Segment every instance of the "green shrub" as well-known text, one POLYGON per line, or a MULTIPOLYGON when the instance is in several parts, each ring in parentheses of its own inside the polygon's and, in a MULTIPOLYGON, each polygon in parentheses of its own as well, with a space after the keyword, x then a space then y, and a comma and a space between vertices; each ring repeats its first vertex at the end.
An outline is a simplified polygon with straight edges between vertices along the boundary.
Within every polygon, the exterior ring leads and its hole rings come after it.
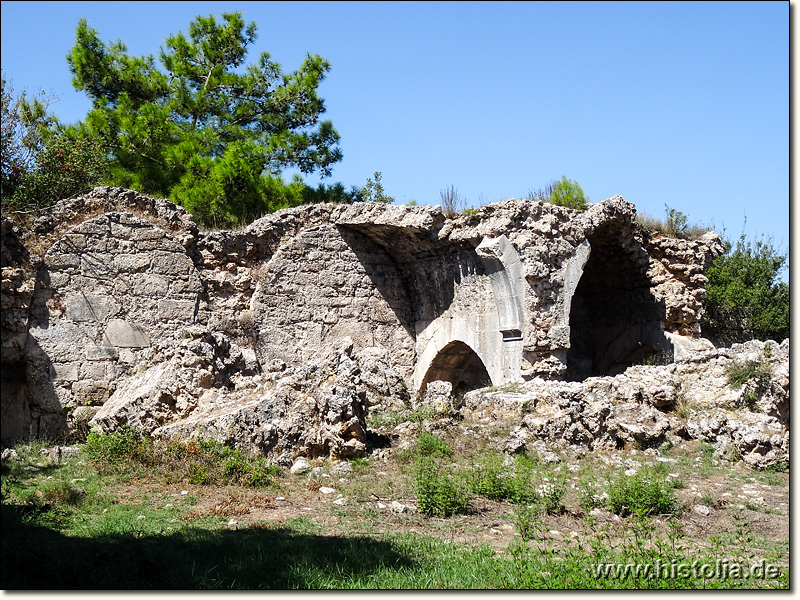
POLYGON ((603 494, 597 481, 593 476, 584 476, 579 480, 578 487, 578 504, 584 511, 588 512, 596 508, 603 506, 604 502, 603 494))
POLYGON ((514 512, 512 517, 523 542, 528 542, 534 535, 540 522, 540 514, 541 510, 539 505, 535 505, 521 506, 517 507, 514 512))
POLYGON ((366 202, 372 202, 388 204, 394 202, 394 198, 385 194, 384 188, 381 182, 382 172, 374 172, 374 180, 368 177, 364 186, 358 193, 360 199, 366 202))
POLYGON ((763 470, 770 473, 781 473, 785 472, 789 470, 789 462, 781 461, 765 467, 763 470))
POLYGON ((666 218, 664 219, 654 217, 641 213, 637 214, 636 221, 642 229, 648 232, 658 232, 676 238, 691 240, 697 240, 710 230, 702 225, 688 224, 688 216, 682 212, 672 208, 665 204, 666 218))
POLYGON ((197 464, 190 464, 188 471, 188 477, 189 483, 196 485, 205 485, 210 483, 208 471, 205 465, 197 464))
POLYGON ((620 514, 626 511, 639 515, 650 514, 664 514, 672 512, 678 508, 678 504, 672 488, 664 479, 653 472, 644 468, 635 474, 630 476, 620 473, 611 481, 607 487, 608 498, 606 504, 609 509, 616 514, 620 514))
POLYGON ((689 229, 688 220, 688 216, 682 212, 665 205, 667 213, 666 233, 675 238, 685 238, 689 229))
POLYGON ((146 459, 151 452, 153 443, 150 438, 127 426, 123 426, 119 431, 108 434, 101 434, 96 431, 89 432, 84 448, 91 460, 98 462, 114 464, 129 461, 150 462, 146 459))
POLYGON ((534 472, 534 462, 523 456, 517 456, 513 466, 504 466, 502 455, 490 454, 477 461, 470 474, 470 486, 472 491, 491 500, 507 500, 516 504, 529 504, 538 501, 532 483, 534 472))
POLYGON ((421 513, 431 516, 447 517, 457 514, 465 514, 469 511, 471 503, 471 497, 463 479, 451 474, 441 462, 429 456, 424 456, 417 460, 414 467, 414 474, 417 504, 421 513))
POLYGON ((568 485, 566 477, 562 475, 560 476, 552 473, 546 478, 539 474, 536 492, 539 503, 546 514, 558 514, 564 511, 563 499, 566 494, 568 485))
POLYGON ((237 448, 230 447, 213 440, 154 440, 129 428, 124 428, 120 431, 106 435, 91 432, 84 447, 89 456, 98 466, 130 474, 137 466, 151 468, 168 482, 187 480, 195 485, 215 485, 236 484, 260 487, 272 484, 281 472, 279 467, 268 464, 263 456, 251 456, 237 448))
POLYGON ((561 180, 557 181, 553 187, 552 194, 549 201, 553 204, 577 210, 583 210, 588 200, 577 181, 568 179, 563 175, 561 180))
POLYGON ((245 482, 251 487, 264 487, 272 484, 282 471, 280 467, 276 465, 267 465, 262 457, 257 457, 247 472, 245 478, 245 482))
POLYGON ((452 456, 452 451, 448 442, 429 432, 423 432, 419 435, 415 451, 418 456, 431 457, 435 456, 446 457, 452 456))
POLYGON ((537 509, 551 515, 559 513, 564 509, 563 500, 567 490, 566 478, 551 471, 539 471, 535 461, 523 455, 516 456, 513 465, 505 466, 501 455, 491 454, 478 460, 469 475, 470 490, 491 500, 506 500, 518 505, 536 505, 537 509))
POLYGON ((739 388, 744 384, 753 379, 761 381, 768 379, 771 375, 771 368, 768 362, 761 360, 750 360, 743 363, 732 362, 727 369, 727 378, 729 385, 735 389, 739 388))
POLYGON ((704 319, 701 324, 704 334, 721 343, 743 342, 752 339, 781 341, 789 337, 789 287, 787 283, 779 280, 779 276, 786 267, 787 254, 779 252, 774 246, 771 240, 762 238, 751 243, 743 233, 735 245, 725 239, 725 252, 716 258, 706 272, 707 277, 704 319))

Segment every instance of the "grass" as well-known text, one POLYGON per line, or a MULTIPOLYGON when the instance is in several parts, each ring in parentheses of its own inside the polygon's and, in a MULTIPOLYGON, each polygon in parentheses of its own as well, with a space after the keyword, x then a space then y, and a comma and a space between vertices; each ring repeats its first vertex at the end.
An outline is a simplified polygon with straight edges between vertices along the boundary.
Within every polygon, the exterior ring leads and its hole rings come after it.
MULTIPOLYGON (((656 527, 655 513, 665 510, 674 488, 664 478, 665 467, 641 468, 637 476, 612 475, 607 481, 591 457, 576 466, 542 464, 535 457, 520 455, 508 460, 492 449, 465 454, 452 438, 428 432, 419 435, 410 457, 386 478, 395 488, 417 493, 419 470, 430 469, 423 476, 443 491, 434 493, 429 518, 418 500, 420 513, 397 515, 390 520, 371 503, 354 502, 345 507, 326 504, 313 513, 270 520, 252 520, 239 528, 229 526, 245 502, 273 502, 273 493, 306 480, 277 474, 266 489, 252 488, 242 476, 226 481, 226 459, 252 460, 220 445, 199 440, 183 447, 181 460, 151 440, 124 433, 117 438, 88 441, 79 456, 55 464, 41 455, 42 443, 16 446, 19 460, 2 462, 2 588, 7 589, 468 589, 615 589, 788 587, 788 568, 778 579, 758 580, 622 577, 596 570, 605 563, 710 562, 723 555, 746 561, 765 554, 781 563, 789 548, 750 533, 744 511, 733 530, 698 545, 685 543, 679 521, 670 516, 667 532, 656 527), (460 543, 452 537, 466 527, 460 512, 476 511, 489 498, 505 508, 506 522, 514 525, 514 535, 504 544, 460 543), (599 522, 587 514, 573 536, 553 537, 551 519, 575 518, 576 499, 583 490, 593 490, 597 505, 608 506, 618 495, 629 508, 641 500, 643 508, 617 521, 599 522), (219 462, 204 484, 190 484, 188 464, 204 465, 206 459, 219 462), (457 506, 460 493, 471 505, 457 506), (215 505, 204 498, 214 493, 215 505)), ((378 492, 377 471, 391 467, 376 459, 355 459, 346 478, 351 486, 371 485, 378 492)), ((787 473, 753 473, 754 478, 769 476, 786 483, 787 473)), ((703 460, 714 449, 709 445, 693 447, 703 460)))
POLYGON ((624 473, 618 473, 610 483, 607 489, 608 498, 607 503, 608 509, 617 514, 633 513, 638 515, 653 514, 666 514, 671 513, 679 509, 673 490, 665 479, 651 470, 643 468, 634 475, 629 476, 624 473))
POLYGON ((739 388, 744 384, 753 379, 760 381, 768 379, 771 375, 771 369, 769 363, 763 359, 757 361, 751 360, 741 363, 733 361, 727 369, 727 378, 729 385, 735 389, 739 388))
POLYGON ((690 240, 698 240, 706 233, 710 231, 710 229, 701 225, 693 224, 688 224, 688 216, 680 212, 665 205, 665 218, 660 218, 642 213, 638 213, 636 217, 636 221, 639 226, 646 231, 652 233, 660 233, 675 238, 690 240))
POLYGON ((124 428, 120 431, 109 435, 103 435, 93 431, 89 433, 84 448, 87 456, 102 469, 117 473, 156 472, 168 483, 185 479, 190 483, 200 485, 240 484, 256 487, 268 486, 276 482, 281 470, 278 466, 268 464, 262 456, 250 456, 241 450, 224 445, 212 440, 178 440, 156 441, 130 428, 124 428))

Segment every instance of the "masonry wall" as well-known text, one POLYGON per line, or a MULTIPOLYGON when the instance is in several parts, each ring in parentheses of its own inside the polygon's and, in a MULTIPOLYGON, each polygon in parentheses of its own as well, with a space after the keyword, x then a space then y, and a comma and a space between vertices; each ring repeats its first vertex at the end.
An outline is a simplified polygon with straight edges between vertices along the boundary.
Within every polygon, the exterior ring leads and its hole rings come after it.
POLYGON ((412 390, 419 390, 433 378, 451 377, 466 385, 543 377, 551 379, 577 378, 623 368, 646 352, 667 349, 672 335, 698 336, 705 280, 703 271, 722 245, 714 233, 696 242, 648 236, 635 225, 635 207, 617 196, 579 212, 543 203, 512 200, 482 207, 477 213, 446 220, 439 207, 403 207, 371 204, 310 206, 280 211, 237 231, 200 232, 186 211, 167 202, 116 188, 97 188, 88 195, 57 204, 24 230, 3 219, 2 372, 14 367, 15 377, 3 376, 3 440, 62 432, 70 421, 102 404, 139 363, 190 326, 200 324, 227 335, 234 344, 248 351, 256 370, 299 364, 335 340, 350 336, 357 350, 381 346, 412 390))

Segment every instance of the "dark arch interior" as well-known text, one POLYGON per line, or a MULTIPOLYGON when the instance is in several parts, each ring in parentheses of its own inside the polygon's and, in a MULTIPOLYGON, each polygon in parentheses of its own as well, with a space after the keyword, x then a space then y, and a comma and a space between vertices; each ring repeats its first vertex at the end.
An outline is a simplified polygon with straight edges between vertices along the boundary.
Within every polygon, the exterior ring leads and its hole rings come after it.
POLYGON ((490 384, 490 377, 486 368, 479 356, 465 343, 458 341, 453 341, 440 350, 432 362, 421 384, 420 391, 423 395, 429 382, 438 380, 451 382, 454 394, 459 395, 469 390, 490 384))
POLYGON ((567 369, 565 378, 570 381, 580 381, 590 376, 616 375, 633 364, 645 362, 651 356, 670 348, 661 327, 663 309, 651 294, 649 281, 646 274, 650 260, 640 245, 633 243, 632 234, 617 224, 611 222, 588 237, 591 253, 572 299, 570 314, 570 347, 567 353, 567 369))

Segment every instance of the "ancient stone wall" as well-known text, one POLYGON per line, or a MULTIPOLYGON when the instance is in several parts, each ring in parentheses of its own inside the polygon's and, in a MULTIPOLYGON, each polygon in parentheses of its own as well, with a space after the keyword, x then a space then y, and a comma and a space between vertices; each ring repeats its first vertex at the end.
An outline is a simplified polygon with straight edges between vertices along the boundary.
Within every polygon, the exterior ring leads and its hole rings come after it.
POLYGON ((582 212, 538 202, 511 200, 481 207, 476 213, 446 219, 438 207, 409 207, 372 204, 306 206, 277 212, 236 231, 200 232, 187 212, 171 203, 115 188, 98 188, 85 196, 65 201, 44 212, 26 232, 3 220, 3 366, 17 365, 12 376, 3 377, 3 439, 56 433, 80 415, 92 415, 130 378, 193 335, 185 332, 196 326, 225 337, 225 369, 192 364, 198 390, 238 385, 226 375, 234 364, 253 373, 270 374, 301 366, 325 348, 347 337, 354 356, 382 356, 411 392, 423 390, 429 381, 448 380, 455 388, 538 378, 581 380, 592 375, 612 375, 656 352, 672 352, 698 333, 707 264, 723 247, 713 232, 695 242, 648 236, 635 224, 635 207, 618 196, 590 206, 582 212))
POLYGON ((326 344, 347 336, 351 337, 358 348, 379 346, 388 349, 398 369, 408 376, 413 368, 415 355, 411 300, 393 259, 379 246, 361 234, 333 224, 324 224, 305 229, 286 241, 263 268, 251 302, 257 333, 256 348, 260 360, 265 363, 278 359, 288 363, 300 363, 326 344))

